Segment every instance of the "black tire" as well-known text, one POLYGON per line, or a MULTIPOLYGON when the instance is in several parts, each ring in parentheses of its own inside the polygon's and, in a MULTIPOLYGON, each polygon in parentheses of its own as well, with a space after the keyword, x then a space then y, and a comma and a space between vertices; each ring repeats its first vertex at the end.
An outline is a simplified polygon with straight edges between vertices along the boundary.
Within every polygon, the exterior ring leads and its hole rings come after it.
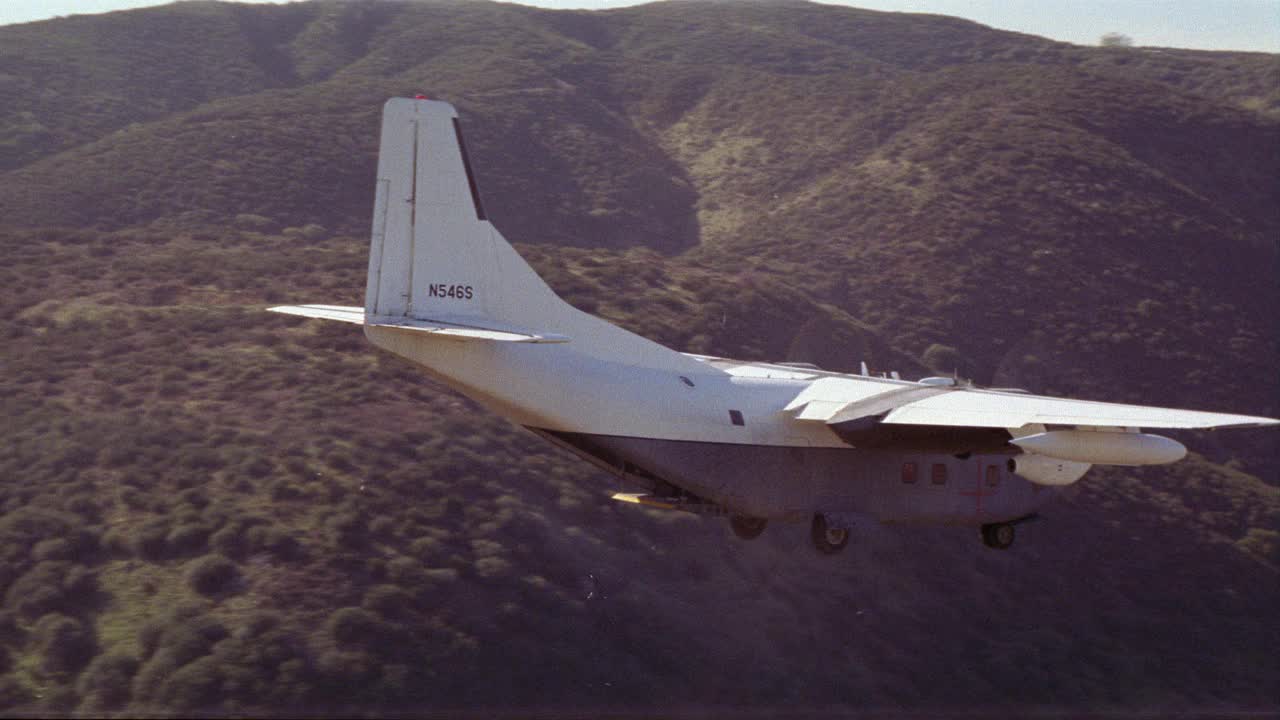
POLYGON ((814 546, 820 554, 827 555, 837 554, 845 548, 849 541, 850 533, 848 529, 830 528, 824 515, 815 514, 812 524, 811 536, 814 546))
POLYGON ((743 539, 749 540, 757 538, 763 533, 767 526, 767 520, 763 518, 759 518, 744 516, 735 514, 730 516, 729 520, 731 529, 736 536, 743 539))
POLYGON ((1015 526, 1009 523, 995 523, 982 526, 981 531, 982 540, 987 547, 1002 550, 1008 549, 1014 542, 1016 535, 1015 526))

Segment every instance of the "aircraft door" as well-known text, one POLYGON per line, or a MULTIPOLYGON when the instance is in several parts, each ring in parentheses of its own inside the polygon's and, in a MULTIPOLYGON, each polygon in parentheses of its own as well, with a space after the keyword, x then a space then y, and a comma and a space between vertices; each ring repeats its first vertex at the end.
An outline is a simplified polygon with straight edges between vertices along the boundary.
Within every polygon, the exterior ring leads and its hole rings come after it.
POLYGON ((962 482, 960 494, 966 501, 962 503, 962 513, 979 520, 987 518, 997 510, 1000 503, 998 497, 1001 489, 1003 469, 996 458, 980 456, 973 461, 973 477, 962 482))

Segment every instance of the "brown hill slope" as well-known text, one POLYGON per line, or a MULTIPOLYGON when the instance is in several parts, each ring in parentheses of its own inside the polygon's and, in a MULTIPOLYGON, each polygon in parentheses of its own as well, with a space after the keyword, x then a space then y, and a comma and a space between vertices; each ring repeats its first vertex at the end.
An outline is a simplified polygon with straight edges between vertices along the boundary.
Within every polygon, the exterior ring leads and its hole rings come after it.
POLYGON ((1276 415, 1276 215, 1273 56, 1081 49, 954 20, 794 3, 668 3, 601 13, 551 12, 487 3, 321 2, 269 7, 201 3, 0 29, 0 142, 13 150, 1 178, 0 415, 0 703, 7 712, 420 713, 426 708, 534 706, 552 714, 624 708, 761 712, 817 708, 899 711, 1260 710, 1275 708, 1280 513, 1272 434, 1252 431, 1186 439, 1201 456, 1167 469, 1093 473, 1007 554, 985 553, 968 531, 862 528, 852 551, 831 564, 808 554, 802 528, 775 527, 757 544, 736 543, 720 524, 611 506, 608 479, 366 349, 358 333, 261 313, 278 301, 360 302, 377 109, 385 96, 426 91, 459 104, 492 215, 550 283, 574 303, 681 350, 925 372, 919 358, 932 343, 961 348, 975 377, 1103 397, 1276 415), (55 113, 92 86, 102 92, 83 114, 55 113))
MULTIPOLYGON (((11 709, 50 712, 126 707, 133 712, 390 712, 452 707, 631 708, 954 708, 1026 711, 1032 708, 1267 707, 1273 698, 1277 544, 1280 492, 1257 479, 1198 459, 1146 473, 1098 472, 1023 536, 1016 553, 985 553, 969 530, 860 528, 857 548, 831 563, 811 554, 802 527, 777 526, 757 544, 734 540, 721 523, 615 507, 606 498, 614 482, 420 378, 411 368, 367 351, 357 332, 259 313, 261 300, 326 288, 327 301, 358 302, 365 242, 351 237, 312 242, 247 234, 203 238, 42 231, 4 236, 8 278, 23 289, 3 326, 8 348, 0 398, 6 443, 0 451, 5 640, 11 671, 2 682, 11 709)), ((747 283, 717 317, 702 296, 730 279, 648 254, 530 248, 525 251, 562 293, 666 343, 712 338, 712 352, 776 355, 749 326, 779 328, 820 311, 783 286, 747 283)))
MULTIPOLYGON (((1275 262, 1280 213, 1274 172, 1280 128, 1264 111, 1240 109, 1266 94, 1273 57, 1199 55, 1076 48, 946 18, 904 16, 799 4, 677 4, 600 14, 540 12, 515 6, 385 3, 368 12, 340 2, 267 12, 254 32, 301 87, 218 101, 179 116, 119 131, 0 176, 0 214, 8 223, 191 228, 239 217, 243 226, 273 229, 310 224, 360 231, 374 147, 368 128, 380 97, 423 90, 455 99, 466 115, 499 224, 516 240, 602 247, 645 245, 670 253, 696 247, 701 261, 774 274, 875 325, 897 345, 919 353, 935 342, 959 347, 975 377, 1056 378, 1041 390, 1098 393, 1100 372, 1144 401, 1181 405, 1194 396, 1205 407, 1251 403, 1260 414, 1276 408, 1275 262), (1185 369, 1224 363, 1236 372, 1191 376, 1185 369), (1050 362, 1047 368, 1016 368, 1025 355, 1050 362), (1119 345, 1128 361, 1121 367, 1106 360, 1119 345), (346 43, 321 43, 325 33, 348 38, 346 43), (1157 333, 1151 313, 1165 314, 1157 333)), ((215 5, 172 8, 221 16, 215 5)))

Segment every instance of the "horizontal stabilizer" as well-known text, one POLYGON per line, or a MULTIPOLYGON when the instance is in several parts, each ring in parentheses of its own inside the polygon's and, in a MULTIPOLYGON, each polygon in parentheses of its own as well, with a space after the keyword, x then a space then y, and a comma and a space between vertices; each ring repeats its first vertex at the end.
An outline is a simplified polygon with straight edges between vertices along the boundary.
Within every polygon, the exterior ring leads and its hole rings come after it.
POLYGON ((437 320, 401 318, 374 318, 368 325, 376 327, 383 327, 434 334, 447 339, 496 341, 543 344, 565 343, 570 341, 567 336, 552 333, 538 332, 515 328, 490 326, 480 326, 473 323, 455 323, 437 320))
POLYGON ((299 306, 280 306, 268 308, 269 311, 312 318, 340 321, 364 325, 365 320, 365 310, 361 307, 352 307, 321 305, 303 305, 299 306))
POLYGON ((568 337, 552 333, 535 332, 520 328, 499 327, 495 325, 481 326, 471 322, 466 323, 398 317, 390 318, 366 318, 364 308, 321 305, 276 306, 268 309, 280 313, 380 327, 432 334, 451 340, 476 340, 525 343, 562 343, 570 341, 568 337))

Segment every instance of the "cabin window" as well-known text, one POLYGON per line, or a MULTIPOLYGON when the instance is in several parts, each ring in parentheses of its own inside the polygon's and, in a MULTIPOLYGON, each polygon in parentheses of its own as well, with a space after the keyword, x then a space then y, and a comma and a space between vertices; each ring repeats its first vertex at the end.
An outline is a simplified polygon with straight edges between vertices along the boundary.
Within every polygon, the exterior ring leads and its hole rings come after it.
POLYGON ((913 462, 907 462, 902 464, 901 478, 903 483, 915 483, 917 479, 917 465, 913 462))
POLYGON ((931 483, 937 485, 944 485, 947 481, 947 468, 945 464, 940 463, 936 463, 932 465, 931 478, 931 483))
POLYGON ((729 410, 729 414, 731 422, 734 426, 744 426, 745 422, 742 413, 738 410, 729 410))
POLYGON ((998 466, 994 465, 989 465, 986 469, 986 485, 989 487, 998 487, 1000 480, 1000 471, 998 466))

